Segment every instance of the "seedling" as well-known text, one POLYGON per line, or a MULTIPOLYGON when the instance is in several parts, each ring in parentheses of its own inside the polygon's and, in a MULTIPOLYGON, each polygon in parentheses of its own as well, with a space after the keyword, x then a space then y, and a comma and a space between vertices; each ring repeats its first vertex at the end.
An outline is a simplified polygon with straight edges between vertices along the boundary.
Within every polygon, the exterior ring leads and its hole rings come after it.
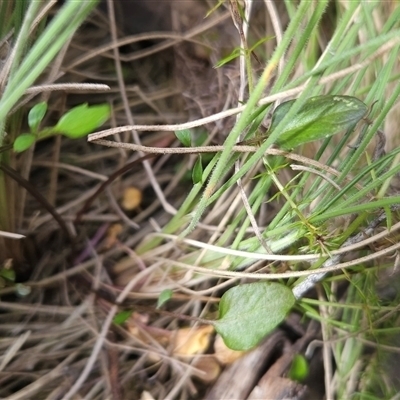
POLYGON ((103 124, 110 117, 110 108, 108 104, 103 104, 90 106, 86 103, 80 105, 73 108, 63 115, 55 126, 39 129, 40 124, 47 112, 47 105, 44 101, 35 105, 30 111, 28 115, 28 124, 30 128, 30 133, 23 133, 17 137, 13 144, 14 151, 18 152, 22 152, 30 148, 36 141, 60 134, 72 139, 82 138, 103 124))

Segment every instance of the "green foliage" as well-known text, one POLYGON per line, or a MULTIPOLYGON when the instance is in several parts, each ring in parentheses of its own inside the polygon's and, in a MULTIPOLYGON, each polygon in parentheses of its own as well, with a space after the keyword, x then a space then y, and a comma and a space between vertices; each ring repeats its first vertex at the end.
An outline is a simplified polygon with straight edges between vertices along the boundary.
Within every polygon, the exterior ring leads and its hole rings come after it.
MULTIPOLYGON (((98 5, 98 0, 84 1, 66 0, 54 7, 54 3, 47 1, 27 1, 11 0, 0 3, 0 39, 2 50, 1 65, 0 128, 0 162, 6 169, 13 158, 4 152, 9 149, 11 142, 17 152, 23 151, 30 147, 35 141, 31 134, 36 135, 45 111, 45 105, 42 104, 33 109, 28 117, 29 131, 19 140, 22 115, 25 115, 25 100, 29 90, 33 85, 41 83, 52 84, 51 76, 55 78, 54 73, 49 75, 49 66, 65 45, 69 43, 73 35, 89 14, 98 5), (42 77, 43 72, 47 69, 46 77, 42 77)), ((22 204, 19 200, 17 190, 6 182, 5 173, 0 171, 0 230, 12 232, 16 229, 16 220, 15 215, 20 215, 22 204)), ((0 242, 0 258, 20 253, 22 258, 22 249, 11 249, 0 242)))
POLYGON ((36 134, 30 133, 26 133, 19 135, 14 142, 13 147, 14 151, 19 153, 24 151, 30 148, 35 142, 37 138, 36 134))
POLYGON ((157 308, 159 308, 171 299, 173 295, 173 291, 170 289, 164 289, 160 294, 157 301, 157 308))
POLYGON ((218 3, 207 12, 206 17, 208 17, 217 10, 220 6, 224 4, 225 0, 218 0, 218 3))
MULTIPOLYGON (((324 95, 314 97, 307 99, 296 115, 286 124, 284 129, 276 140, 276 144, 282 149, 289 150, 306 143, 321 139, 330 137, 336 134, 352 127, 364 117, 368 110, 367 106, 355 97, 347 96, 324 95)), ((296 100, 290 100, 279 105, 275 110, 272 118, 270 130, 272 132, 279 124, 287 114, 296 100)))
MULTIPOLYGON (((239 47, 234 49, 231 53, 220 60, 216 63, 215 68, 219 68, 228 63, 234 60, 244 53, 244 49, 243 49, 239 47)), ((272 37, 265 37, 256 42, 252 47, 247 50, 249 54, 253 51, 259 46, 265 42, 272 39, 272 37)))
MULTIPOLYGON (((335 250, 352 234, 363 231, 366 222, 385 209, 388 227, 396 222, 397 214, 388 206, 398 203, 400 198, 385 190, 385 186, 399 171, 399 159, 394 152, 364 165, 364 153, 377 137, 377 133, 399 94, 396 66, 399 48, 390 42, 399 37, 399 12, 394 10, 390 18, 382 18, 383 27, 374 20, 377 2, 350 1, 347 7, 337 8, 337 26, 321 41, 319 24, 328 4, 326 0, 318 2, 285 2, 289 16, 289 21, 262 73, 255 72, 247 77, 260 76, 259 82, 250 96, 226 141, 224 150, 200 170, 201 160, 197 160, 192 176, 194 187, 178 212, 163 229, 163 233, 180 234, 183 222, 192 221, 183 236, 195 228, 205 210, 219 198, 234 191, 237 180, 245 176, 251 184, 247 192, 250 207, 256 218, 262 213, 261 206, 269 201, 280 211, 260 227, 261 234, 275 253, 321 252, 322 247, 335 250), (331 137, 340 132, 346 134, 330 148, 326 140, 315 155, 315 162, 299 173, 289 183, 279 184, 279 171, 287 166, 288 161, 275 157, 273 162, 264 162, 267 151, 273 143, 285 151, 313 141, 331 137), (301 88, 301 92, 294 90, 298 99, 283 103, 274 110, 268 137, 264 141, 258 140, 259 149, 255 154, 238 155, 232 149, 244 136, 257 137, 271 105, 260 107, 259 99, 266 94, 287 96, 290 90, 301 88), (378 104, 371 112, 371 125, 363 124, 356 148, 347 147, 355 125, 368 113, 366 105, 354 96, 362 98, 368 106, 377 100, 378 104), (336 169, 337 175, 318 167, 318 160, 336 169), (253 172, 260 165, 271 166, 265 173, 253 172), (355 214, 348 223, 336 218, 348 214, 355 214), (208 182, 200 201, 200 188, 203 182, 208 182), (226 177, 238 160, 238 167, 232 176, 226 177), (349 93, 353 96, 342 96, 335 93, 349 93), (297 245, 301 238, 310 239, 297 245), (365 63, 371 56, 374 62, 365 63), (276 198, 267 197, 276 192, 276 198)), ((231 289, 223 296, 220 306, 220 318, 214 325, 229 346, 239 349, 251 348, 282 320, 293 304, 294 299, 289 287, 296 287, 297 282, 292 279, 283 284, 250 284, 231 289)), ((355 304, 361 304, 362 297, 351 297, 348 290, 345 301, 340 304, 348 309, 332 316, 331 322, 325 316, 319 320, 348 332, 334 331, 335 339, 330 347, 334 349, 335 367, 343 376, 333 380, 346 386, 360 368, 355 364, 362 358, 364 346, 355 336, 369 328, 371 341, 376 333, 372 321, 382 317, 366 311, 370 305, 350 311, 355 304)), ((215 237, 216 244, 222 248, 242 249, 251 252, 266 253, 258 238, 251 234, 248 215, 240 207, 226 218, 226 224, 215 237)), ((90 125, 95 125, 95 117, 88 125, 82 110, 89 107, 84 105, 67 113, 57 125, 58 132, 74 138, 84 136, 90 125)), ((38 132, 42 120, 39 108, 29 123, 31 131, 15 141, 14 150, 23 151, 36 140, 55 134, 49 127, 38 132)), ((214 267, 220 260, 210 249, 204 249, 201 260, 196 252, 184 256, 194 263, 214 267)), ((303 379, 307 374, 307 361, 296 355, 290 373, 292 379, 303 379)), ((191 131, 175 132, 178 138, 186 148, 194 144, 191 131)), ((233 268, 238 265, 247 266, 255 261, 243 257, 232 262, 233 268)), ((159 295, 158 307, 169 299, 173 292, 166 290, 159 295)), ((359 291, 370 297, 374 289, 372 285, 359 291)), ((22 92, 26 89, 24 74, 20 75, 22 92)), ((226 60, 239 56, 241 51, 237 49, 226 60)), ((323 262, 317 261, 308 268, 318 268, 323 262)), ((338 307, 339 301, 332 301, 331 308, 338 307)), ((320 310, 315 306, 315 315, 320 317, 320 310)), ((328 298, 334 295, 334 284, 328 298)), ((337 398, 348 398, 344 392, 337 398)), ((14 94, 11 85, 7 93, 14 94)), ((9 110, 15 104, 8 103, 9 110)), ((126 316, 121 315, 121 324, 126 316)))
MULTIPOLYGON (((221 197, 238 195, 236 184, 240 177, 251 183, 246 189, 249 206, 257 221, 269 221, 259 227, 262 237, 275 254, 317 253, 327 255, 310 264, 290 265, 290 269, 319 269, 330 256, 329 252, 340 248, 348 238, 361 233, 384 210, 388 216, 387 225, 393 226, 399 218, 393 206, 400 201, 393 184, 393 178, 400 172, 398 148, 387 154, 375 155, 365 162, 367 152, 382 145, 381 133, 389 113, 399 98, 398 64, 400 25, 400 7, 394 6, 388 17, 382 10, 380 2, 351 1, 346 8, 336 8, 332 29, 326 37, 326 26, 320 19, 331 11, 326 0, 316 2, 284 2, 289 15, 288 23, 273 53, 265 63, 265 71, 254 73, 260 78, 227 137, 222 151, 214 156, 209 168, 205 168, 202 180, 207 183, 202 196, 199 185, 195 185, 176 215, 163 229, 163 233, 186 235, 196 228, 204 213, 217 204, 221 213, 225 210, 221 197), (304 146, 310 159, 301 160, 302 168, 295 172, 281 169, 298 162, 267 155, 272 144, 286 151, 325 138, 321 146, 304 146), (263 136, 271 102, 269 98, 259 101, 266 93, 274 98, 298 97, 275 108, 267 138, 263 136), (245 135, 245 139, 254 139, 259 149, 251 154, 238 155, 232 149, 245 135), (262 218, 266 211, 261 207, 269 201, 278 212, 270 218, 262 218), (182 219, 191 223, 182 234, 182 219), (375 20, 377 14, 384 23, 378 27, 375 20), (255 118, 261 104, 269 104, 255 118), (264 173, 260 173, 260 165, 270 166, 264 173), (369 112, 367 124, 359 123, 369 112), (356 146, 349 146, 352 139, 357 139, 356 146), (357 122, 360 132, 354 133, 357 122), (230 174, 236 162, 238 167, 230 174)), ((354 266, 350 271, 333 277, 313 275, 299 279, 288 279, 284 284, 294 289, 306 281, 314 283, 324 278, 323 287, 331 285, 326 295, 329 303, 321 316, 322 306, 303 313, 325 324, 335 366, 330 397, 351 398, 355 394, 350 382, 360 382, 365 373, 366 357, 364 338, 379 345, 376 334, 387 312, 380 302, 373 313, 371 304, 362 297, 373 299, 377 285, 361 286, 357 296, 352 296, 352 290, 338 290, 338 281, 347 280, 354 287, 354 266)), ((201 257, 188 246, 185 262, 218 269, 222 259, 229 259, 231 268, 254 265, 254 259, 229 256, 229 249, 266 254, 265 248, 251 231, 251 220, 240 204, 218 227, 220 234, 214 237, 220 253, 208 248, 202 249, 201 257)), ((264 335, 258 331, 264 319, 253 312, 252 302, 263 301, 263 292, 249 302, 249 294, 239 290, 234 302, 221 300, 220 319, 214 324, 230 347, 247 349, 258 342, 255 338, 250 344, 245 341, 256 332, 259 339, 264 335), (250 307, 239 314, 240 307, 249 303, 250 307)), ((307 375, 306 360, 295 359, 291 373, 295 380, 307 375)), ((372 367, 370 374, 385 385, 387 381, 372 367)), ((286 302, 277 296, 273 299, 280 308, 286 302)), ((151 248, 150 240, 138 250, 144 252, 151 248)), ((384 259, 380 259, 374 273, 378 276, 384 259)), ((394 314, 398 308, 398 299, 389 312, 394 314)), ((363 247, 363 254, 376 251, 363 247)), ((230 299, 232 289, 224 295, 230 299)), ((379 251, 385 245, 379 241, 379 251)), ((369 261, 368 270, 374 268, 369 261)), ((356 267, 362 271, 363 264, 356 267)), ((233 55, 240 55, 237 49, 233 55)))
POLYGON ((293 359, 288 375, 290 379, 301 382, 305 380, 307 377, 309 373, 309 367, 308 362, 304 356, 300 354, 296 354, 293 359))
POLYGON ((191 131, 188 129, 183 129, 185 130, 175 131, 175 134, 178 140, 186 147, 190 147, 191 145, 191 131))
POLYGON ((80 138, 87 135, 100 126, 109 118, 110 112, 110 108, 108 104, 104 104, 92 106, 89 106, 85 103, 73 108, 61 117, 61 118, 54 128, 54 132, 60 133, 72 139, 80 138))
MULTIPOLYGON (((7 72, 9 76, 4 76, 6 84, 5 88, 0 99, 0 146, 3 145, 3 140, 5 136, 4 132, 6 121, 11 110, 18 102, 24 94, 27 89, 34 84, 37 79, 75 32, 99 1, 97 0, 80 2, 72 0, 67 0, 41 34, 36 37, 32 35, 33 23, 41 11, 42 3, 37 1, 30 1, 27 9, 23 11, 23 20, 19 30, 18 36, 18 40, 14 39, 15 45, 13 52, 14 56, 10 68, 7 72)), ((20 27, 18 22, 16 29, 20 27)))
POLYGON ((133 312, 133 310, 125 310, 116 314, 113 320, 113 323, 116 325, 121 325, 127 321, 132 314, 133 312))
POLYGON ((258 344, 263 338, 283 321, 289 311, 295 303, 295 299, 290 289, 284 285, 276 283, 260 282, 241 285, 234 287, 227 291, 222 297, 219 306, 219 319, 214 322, 215 329, 221 336, 228 347, 235 350, 247 350, 252 348, 258 344))
POLYGON ((37 104, 30 110, 30 111, 28 115, 28 124, 32 132, 37 132, 40 124, 42 121, 47 111, 47 103, 45 102, 41 102, 37 104))
POLYGON ((11 284, 14 284, 16 276, 15 273, 14 269, 7 267, 3 267, 1 268, 0 269, 0 288, 6 287, 7 286, 11 284))
POLYGON ((200 154, 197 158, 193 168, 192 175, 192 179, 194 184, 201 183, 202 181, 203 169, 202 162, 202 158, 200 154))
POLYGON ((15 278, 16 278, 14 269, 10 268, 1 268, 0 271, 0 277, 10 282, 15 282, 15 278))
POLYGON ((239 47, 237 48, 236 48, 228 55, 216 63, 215 68, 219 68, 233 60, 237 59, 241 54, 244 51, 239 47))
POLYGON ((110 108, 108 104, 90 106, 86 103, 75 107, 62 116, 58 123, 53 127, 48 127, 38 131, 39 126, 45 115, 47 110, 47 104, 43 102, 34 106, 30 111, 28 115, 28 124, 31 129, 31 133, 25 133, 18 136, 12 145, 15 152, 23 152, 32 146, 37 140, 47 138, 57 134, 61 134, 72 139, 76 139, 85 136, 103 124, 110 117, 110 108))

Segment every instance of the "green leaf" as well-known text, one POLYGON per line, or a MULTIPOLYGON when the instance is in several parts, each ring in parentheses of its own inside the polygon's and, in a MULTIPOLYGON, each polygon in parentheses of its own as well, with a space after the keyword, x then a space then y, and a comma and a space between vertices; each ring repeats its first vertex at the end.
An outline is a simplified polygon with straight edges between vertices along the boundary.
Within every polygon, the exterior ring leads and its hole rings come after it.
MULTIPOLYGON (((191 144, 193 144, 193 146, 202 146, 207 140, 209 136, 206 131, 201 130, 198 131, 194 132, 194 135, 193 133, 191 144)), ((203 155, 208 154, 206 153, 202 155, 205 156, 203 155)), ((213 155, 210 156, 213 157, 213 155)))
POLYGON ((1 277, 10 282, 15 282, 16 275, 14 270, 9 268, 3 268, 1 269, 0 270, 0 277, 1 277))
MULTIPOLYGON (((238 47, 233 50, 230 54, 219 61, 217 63, 214 67, 215 68, 219 68, 233 60, 237 58, 243 53, 245 53, 245 49, 238 47)), ((266 36, 268 37, 264 37, 256 42, 253 46, 247 50, 247 54, 249 54, 255 50, 258 47, 265 42, 274 38, 273 36, 266 36)))
POLYGON ((391 230, 393 224, 392 213, 390 207, 391 206, 384 206, 383 208, 385 212, 386 216, 386 226, 388 230, 391 230))
POLYGON ((102 125, 110 116, 110 105, 105 104, 90 106, 86 103, 75 107, 62 116, 58 123, 54 128, 54 132, 60 133, 70 138, 74 139, 83 137, 102 125))
POLYGON ((188 129, 183 129, 185 130, 175 131, 175 134, 178 140, 186 147, 190 147, 191 145, 191 131, 188 129))
POLYGON ((249 48, 248 51, 251 52, 253 51, 262 44, 266 42, 267 41, 272 40, 276 37, 272 36, 265 36, 257 41, 254 45, 249 48))
POLYGON ((293 359, 288 375, 290 379, 300 382, 304 381, 307 377, 309 373, 309 367, 308 363, 306 359, 303 355, 297 354, 296 354, 293 359))
MULTIPOLYGON (((310 98, 306 102, 300 109, 297 115, 288 124, 275 143, 284 150, 289 150, 306 143, 321 139, 327 138, 352 127, 364 117, 368 110, 367 106, 357 98, 349 96, 342 96, 324 95, 310 98)), ((291 107, 296 100, 290 100, 279 105, 274 111, 271 122, 270 131, 273 131, 288 112, 291 107)))
POLYGON ((13 148, 15 152, 22 152, 28 149, 35 143, 36 139, 36 135, 32 133, 26 133, 19 135, 15 140, 13 144, 13 148))
POLYGON ((47 103, 45 102, 41 102, 32 107, 33 108, 29 111, 28 118, 28 124, 32 132, 37 132, 39 126, 45 115, 47 111, 47 103))
POLYGON ((164 289, 160 294, 158 298, 157 305, 157 309, 159 308, 169 300, 172 298, 173 292, 171 289, 164 289))
POLYGON ((230 54, 219 61, 217 63, 214 67, 215 68, 219 68, 233 60, 239 57, 241 53, 241 48, 239 47, 240 48, 235 48, 230 54))
POLYGON ((296 302, 291 290, 282 284, 265 282, 254 283, 241 285, 234 287, 226 292, 222 297, 219 306, 219 319, 214 322, 215 329, 221 336, 228 347, 234 350, 247 350, 254 347, 285 318, 288 312, 296 302))
POLYGON ((217 4, 207 12, 206 16, 203 18, 207 18, 213 13, 223 4, 225 0, 219 0, 217 4))
POLYGON ((193 168, 192 175, 192 180, 194 184, 201 183, 202 181, 203 170, 202 161, 201 155, 199 155, 197 159, 193 168))
POLYGON ((116 314, 113 320, 113 323, 117 325, 121 325, 125 322, 126 322, 128 318, 132 315, 133 311, 134 310, 125 310, 116 314))

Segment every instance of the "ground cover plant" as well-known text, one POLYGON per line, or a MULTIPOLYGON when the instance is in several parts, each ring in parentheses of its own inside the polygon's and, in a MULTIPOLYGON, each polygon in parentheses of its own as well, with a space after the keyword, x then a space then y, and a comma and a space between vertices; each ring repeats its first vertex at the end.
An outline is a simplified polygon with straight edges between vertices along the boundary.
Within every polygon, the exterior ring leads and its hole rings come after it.
MULTIPOLYGON (((123 2, 79 2, 67 1, 58 9, 53 2, 9 3, 0 10, 14 25, 2 24, 3 68, 1 74, 0 124, 1 322, 0 396, 11 398, 145 398, 251 398, 256 395, 243 379, 234 393, 217 391, 228 364, 251 355, 244 352, 266 345, 277 335, 284 338, 281 353, 271 353, 264 369, 273 370, 285 352, 291 356, 281 374, 283 387, 294 387, 292 396, 336 398, 395 398, 400 386, 392 365, 398 352, 398 205, 399 141, 398 122, 400 9, 396 2, 329 1, 231 2, 165 2, 163 7, 181 17, 142 32, 139 19, 128 24, 121 16, 130 14, 123 2)), ((136 4, 135 14, 150 12, 154 21, 160 15, 146 3, 136 4)))

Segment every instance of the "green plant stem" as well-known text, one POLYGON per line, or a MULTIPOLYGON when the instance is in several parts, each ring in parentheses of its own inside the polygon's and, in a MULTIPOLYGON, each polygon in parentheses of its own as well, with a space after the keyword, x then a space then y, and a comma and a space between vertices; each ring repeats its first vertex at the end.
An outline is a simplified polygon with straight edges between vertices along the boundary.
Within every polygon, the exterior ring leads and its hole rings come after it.
POLYGON ((303 223, 313 235, 315 235, 317 230, 317 228, 316 228, 309 223, 307 219, 297 206, 295 202, 292 199, 287 192, 285 188, 280 182, 273 170, 268 163, 267 159, 265 157, 264 160, 264 165, 267 167, 268 173, 280 192, 285 198, 291 207, 292 209, 298 216, 303 223))
POLYGON ((281 89, 288 78, 293 69, 295 64, 306 46, 312 33, 315 29, 325 10, 329 2, 325 0, 316 2, 316 8, 309 22, 306 26, 299 39, 297 44, 294 49, 293 53, 290 58, 286 64, 284 69, 278 78, 274 85, 273 92, 277 91, 281 89))
MULTIPOLYGON (((62 8, 33 46, 16 71, 12 75, 6 87, 0 102, 0 146, 3 145, 5 122, 8 114, 25 92, 35 81, 53 59, 61 48, 74 33, 99 0, 83 1, 77 1, 69 0, 62 8)), ((32 1, 32 3, 40 3, 38 2, 32 1)))
MULTIPOLYGON (((13 49, 13 57, 11 61, 11 65, 7 66, 7 63, 5 66, 9 70, 4 69, 5 75, 1 74, 3 81, 5 81, 14 75, 26 46, 29 36, 29 31, 32 23, 37 14, 37 12, 41 5, 41 1, 31 1, 25 16, 17 39, 13 49), (7 71, 9 76, 7 78, 7 71)), ((2 146, 4 142, 5 134, 5 116, 9 112, 4 112, 4 116, 2 118, 2 106, 0 101, 0 146, 2 146)), ((2 100, 5 96, 5 91, 2 96, 2 100)), ((0 160, 1 162, 1 155, 0 160)))
POLYGON ((15 44, 13 48, 13 53, 12 62, 10 67, 8 79, 12 79, 18 69, 18 68, 31 36, 31 27, 34 20, 41 6, 41 1, 31 1, 24 17, 22 25, 17 39, 15 44))
MULTIPOLYGON (((205 206, 207 207, 221 195, 221 192, 245 175, 252 166, 261 158, 272 143, 274 143, 284 129, 286 125, 293 117, 302 106, 303 104, 310 95, 310 91, 314 90, 315 85, 319 79, 319 77, 315 76, 309 80, 307 88, 305 88, 302 94, 292 106, 286 115, 276 127, 265 142, 261 145, 259 150, 252 155, 242 166, 239 171, 234 174, 223 186, 208 199, 205 206)), ((275 60, 275 55, 277 61, 283 54, 277 50, 281 49, 284 53, 287 41, 290 42, 298 29, 298 24, 300 24, 309 6, 309 2, 304 9, 301 7, 304 3, 301 3, 298 9, 298 18, 294 18, 285 33, 281 43, 282 49, 278 47, 273 55, 270 64, 275 60)), ((318 16, 318 18, 313 18, 313 23, 316 25, 323 12, 324 8, 323 6, 317 8, 315 12, 318 16)), ((280 89, 280 84, 275 83, 273 91, 280 89)))
MULTIPOLYGON (((178 211, 167 224, 163 229, 163 233, 173 233, 177 231, 182 226, 182 222, 186 222, 185 216, 189 211, 195 202, 197 197, 201 190, 203 184, 199 183, 194 185, 191 191, 181 206, 178 211)), ((156 237, 139 245, 135 250, 138 254, 142 254, 158 245, 162 242, 161 238, 156 237)), ((215 155, 203 172, 203 177, 202 181, 207 179, 214 167, 217 160, 215 155)))
MULTIPOLYGON (((206 188, 190 223, 181 235, 182 238, 193 230, 199 221, 207 206, 211 197, 215 190, 223 174, 232 153, 232 149, 241 134, 251 121, 248 119, 252 114, 268 83, 281 58, 284 54, 306 13, 310 3, 304 0, 299 5, 296 15, 291 21, 285 33, 281 43, 276 49, 272 56, 270 61, 264 70, 245 108, 235 126, 225 142, 225 148, 221 153, 217 163, 206 188)), ((254 155, 250 159, 259 159, 268 147, 270 147, 283 128, 283 124, 287 118, 284 118, 282 122, 277 128, 274 134, 271 135, 254 155)), ((294 109, 291 114, 298 110, 294 109)))

